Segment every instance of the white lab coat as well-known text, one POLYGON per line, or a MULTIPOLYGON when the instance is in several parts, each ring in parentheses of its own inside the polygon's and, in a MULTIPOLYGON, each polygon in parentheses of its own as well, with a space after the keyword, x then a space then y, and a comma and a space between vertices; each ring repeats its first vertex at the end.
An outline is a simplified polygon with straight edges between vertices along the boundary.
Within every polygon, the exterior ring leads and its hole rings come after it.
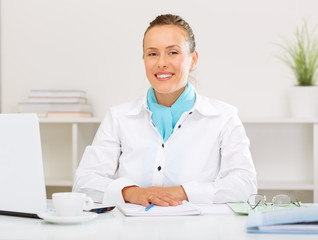
POLYGON ((200 96, 196 92, 196 102, 190 111, 183 114, 177 123, 173 132, 169 139, 165 143, 151 120, 151 112, 148 110, 146 96, 142 97, 130 102, 111 108, 100 125, 92 144, 86 148, 76 174, 73 191, 84 192, 93 197, 95 201, 114 204, 124 202, 121 190, 127 186, 136 185, 141 187, 160 186, 166 187, 182 185, 190 202, 197 203, 222 203, 230 201, 246 201, 250 195, 257 192, 256 174, 249 149, 249 141, 246 135, 245 130, 237 114, 236 108, 219 101, 200 96))

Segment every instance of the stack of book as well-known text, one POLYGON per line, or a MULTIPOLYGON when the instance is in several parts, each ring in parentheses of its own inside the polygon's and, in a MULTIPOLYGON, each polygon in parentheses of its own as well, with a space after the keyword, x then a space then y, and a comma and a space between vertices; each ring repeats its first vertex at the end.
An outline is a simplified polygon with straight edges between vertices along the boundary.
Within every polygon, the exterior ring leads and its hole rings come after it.
POLYGON ((42 118, 46 117, 51 118, 79 118, 92 117, 92 107, 88 103, 85 91, 77 90, 31 90, 29 94, 28 98, 26 102, 20 102, 18 108, 20 113, 35 113, 42 118))

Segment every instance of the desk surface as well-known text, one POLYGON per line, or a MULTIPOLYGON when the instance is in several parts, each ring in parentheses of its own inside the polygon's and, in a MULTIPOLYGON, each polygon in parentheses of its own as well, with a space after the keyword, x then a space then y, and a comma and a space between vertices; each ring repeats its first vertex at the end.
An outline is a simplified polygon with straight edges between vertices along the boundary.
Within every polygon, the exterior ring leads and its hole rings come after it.
POLYGON ((71 240, 86 239, 93 240, 97 239, 118 240, 134 239, 139 240, 176 240, 180 239, 184 240, 189 239, 193 240, 197 239, 202 240, 208 239, 219 240, 240 239, 249 240, 253 239, 262 240, 272 240, 279 239, 298 240, 317 239, 317 235, 292 235, 254 234, 250 234, 246 233, 245 226, 247 217, 236 215, 228 211, 224 211, 224 204, 221 211, 214 211, 198 216, 166 217, 125 217, 121 212, 116 209, 110 212, 102 214, 92 221, 76 225, 61 225, 51 224, 39 219, 34 219, 5 216, 0 216, 0 239, 30 239, 34 240, 51 239, 66 239, 71 240))

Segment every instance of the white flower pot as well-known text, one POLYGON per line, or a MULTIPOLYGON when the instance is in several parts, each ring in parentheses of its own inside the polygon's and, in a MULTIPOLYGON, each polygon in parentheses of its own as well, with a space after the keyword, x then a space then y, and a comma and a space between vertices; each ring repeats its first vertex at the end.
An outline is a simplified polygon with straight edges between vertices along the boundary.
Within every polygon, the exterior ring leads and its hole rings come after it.
POLYGON ((294 86, 289 89, 289 97, 290 111, 291 117, 298 118, 318 118, 318 86, 294 86))

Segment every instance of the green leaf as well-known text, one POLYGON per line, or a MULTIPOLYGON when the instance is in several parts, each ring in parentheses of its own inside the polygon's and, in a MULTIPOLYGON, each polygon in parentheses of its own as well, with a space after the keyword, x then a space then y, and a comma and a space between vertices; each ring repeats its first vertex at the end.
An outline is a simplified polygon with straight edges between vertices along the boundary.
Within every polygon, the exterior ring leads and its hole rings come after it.
POLYGON ((278 44, 284 51, 283 55, 278 58, 282 61, 291 69, 294 74, 299 86, 308 86, 315 85, 318 75, 318 39, 316 36, 317 24, 311 32, 309 31, 308 26, 308 21, 304 20, 302 27, 297 27, 295 32, 294 39, 291 41, 284 40, 284 44, 278 44))

